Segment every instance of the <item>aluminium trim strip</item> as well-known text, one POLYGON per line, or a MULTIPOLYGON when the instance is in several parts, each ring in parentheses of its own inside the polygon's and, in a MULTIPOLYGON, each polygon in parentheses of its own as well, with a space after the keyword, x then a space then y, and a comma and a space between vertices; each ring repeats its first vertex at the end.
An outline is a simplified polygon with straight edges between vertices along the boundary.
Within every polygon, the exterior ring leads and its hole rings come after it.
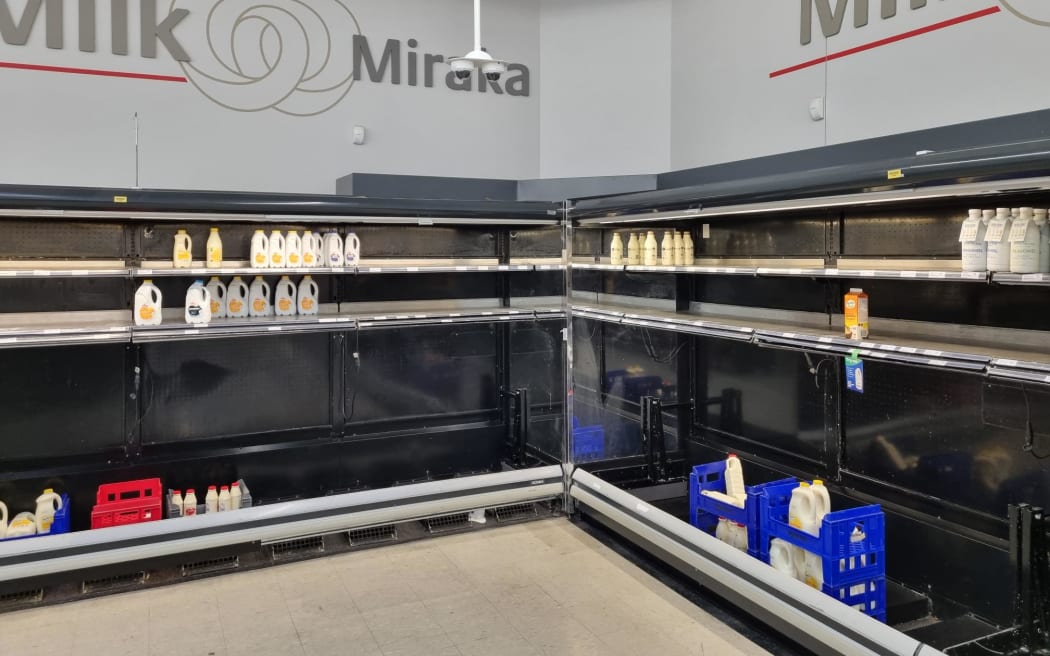
POLYGON ((540 500, 561 496, 565 491, 563 474, 559 465, 527 470, 521 470, 395 487, 256 507, 231 513, 225 513, 42 537, 34 540, 0 544, 0 581, 9 581, 247 543, 274 541, 409 520, 481 508, 540 500))
POLYGON ((797 629, 796 639, 810 644, 817 643, 828 653, 869 654, 884 656, 933 656, 941 653, 799 582, 784 576, 761 562, 726 545, 636 497, 580 469, 575 470, 570 490, 571 496, 587 507, 613 521, 643 540, 692 566, 702 578, 718 583, 721 590, 728 591, 758 607, 769 616, 797 629))

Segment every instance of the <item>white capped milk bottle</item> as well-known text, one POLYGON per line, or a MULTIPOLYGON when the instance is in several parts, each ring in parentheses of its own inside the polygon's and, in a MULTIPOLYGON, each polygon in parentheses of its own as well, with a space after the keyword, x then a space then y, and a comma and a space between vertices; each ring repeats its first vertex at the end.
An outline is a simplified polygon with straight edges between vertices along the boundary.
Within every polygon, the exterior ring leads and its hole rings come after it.
POLYGON ((317 315, 319 311, 318 302, 319 291, 317 283, 310 275, 306 275, 300 283, 298 290, 298 313, 303 316, 310 316, 317 315))
POLYGON ((990 272, 1008 272, 1010 268, 1010 261, 1011 249, 1008 241, 1012 226, 1012 221, 1009 208, 997 208, 995 218, 990 221, 986 231, 986 242, 988 246, 987 265, 990 272))
POLYGON ((619 233, 614 233, 612 239, 610 247, 610 263, 613 265, 619 265, 623 264, 623 242, 619 233))
POLYGON ((643 253, 643 262, 645 266, 655 266, 658 262, 658 243, 656 239, 654 231, 648 231, 647 235, 644 242, 643 253))
POLYGON ((226 316, 233 318, 245 318, 249 316, 249 287, 240 276, 236 276, 227 288, 226 295, 226 316))
POLYGON ((153 284, 152 280, 146 279, 136 292, 134 304, 134 318, 136 326, 151 326, 162 325, 162 295, 160 290, 153 284))
POLYGON ((211 297, 211 313, 213 318, 225 318, 227 315, 227 288, 217 276, 213 276, 207 285, 207 289, 211 297))
POLYGON ((665 231, 662 241, 661 248, 661 264, 664 266, 674 266, 674 243, 672 233, 671 231, 665 231))
POLYGON ((1018 274, 1030 274, 1039 272, 1040 260, 1040 249, 1042 233, 1034 220, 1034 209, 1029 207, 1021 208, 1019 219, 1014 222, 1009 233, 1010 253, 1010 272, 1018 274))
POLYGON ((1050 273, 1050 222, 1048 222, 1048 213, 1047 209, 1034 209, 1034 219, 1036 226, 1038 226, 1041 234, 1040 249, 1040 273, 1050 273))
POLYGON ((185 305, 185 320, 187 324, 202 326, 207 326, 211 320, 211 296, 204 284, 203 280, 196 280, 187 291, 185 305))
POLYGON ((321 249, 318 243, 319 237, 311 231, 308 230, 304 232, 302 239, 302 266, 305 268, 315 268, 319 266, 318 261, 318 254, 321 249))
POLYGON ((673 238, 674 262, 675 266, 686 266, 684 246, 684 241, 681 233, 675 230, 673 238))
POLYGON ((173 267, 177 269, 188 268, 192 267, 192 240, 184 229, 179 229, 174 239, 173 260, 173 267))
POLYGON ((269 268, 269 241, 263 230, 259 229, 254 232, 251 242, 251 248, 250 255, 251 261, 250 266, 253 268, 269 268))
POLYGON ((289 231, 286 241, 285 248, 285 257, 286 265, 291 268, 301 268, 303 265, 303 258, 302 254, 303 246, 301 239, 296 231, 289 231))
POLYGON ((297 290, 296 286, 287 275, 282 277, 275 287, 274 294, 274 302, 275 312, 277 316, 294 316, 297 312, 296 294, 297 290))
POLYGON ((972 209, 969 213, 969 218, 964 221, 962 226, 959 240, 962 246, 962 270, 968 272, 987 272, 987 244, 984 240, 988 222, 983 218, 982 210, 972 209))
POLYGON ((221 239, 218 228, 211 228, 209 237, 206 246, 206 267, 211 268, 221 268, 223 264, 223 248, 221 239))
POLYGON ((282 268, 286 266, 285 261, 285 253, 286 245, 285 238, 279 230, 273 230, 269 236, 270 268, 282 268))
POLYGON ((269 284, 260 276, 256 276, 251 285, 249 291, 249 316, 254 317, 265 317, 271 315, 271 290, 269 284))
POLYGON ((330 231, 325 236, 323 241, 324 251, 324 266, 332 268, 337 268, 345 266, 345 255, 343 251, 343 241, 337 231, 330 231))
POLYGON ((640 245, 636 234, 632 233, 631 232, 627 247, 628 258, 626 263, 629 265, 639 265, 641 261, 640 256, 640 245))

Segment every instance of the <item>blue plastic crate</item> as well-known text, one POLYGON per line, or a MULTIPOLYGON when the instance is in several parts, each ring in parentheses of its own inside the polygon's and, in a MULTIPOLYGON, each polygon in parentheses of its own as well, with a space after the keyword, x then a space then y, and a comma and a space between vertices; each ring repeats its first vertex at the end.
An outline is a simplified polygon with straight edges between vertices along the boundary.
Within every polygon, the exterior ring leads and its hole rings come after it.
POLYGON ((70 507, 70 499, 68 494, 61 494, 62 504, 62 508, 55 513, 53 522, 49 533, 40 535, 35 535, 4 539, 7 540, 21 540, 42 537, 49 535, 63 534, 71 532, 70 507))
POLYGON ((788 509, 792 491, 798 483, 789 483, 769 486, 764 491, 760 504, 765 532, 761 547, 763 560, 768 563, 770 539, 778 538, 821 557, 823 566, 823 591, 851 606, 860 606, 870 616, 885 620, 885 518, 880 506, 873 505, 832 512, 824 517, 818 538, 788 524, 788 509))
POLYGON ((762 492, 769 486, 788 483, 797 485, 796 479, 788 479, 745 487, 747 497, 743 509, 700 494, 705 490, 726 493, 725 477, 726 461, 719 461, 712 463, 694 466, 689 478, 690 524, 702 530, 712 531, 721 517, 745 526, 748 533, 748 552, 752 557, 761 558, 761 548, 763 532, 761 506, 762 492))
POLYGON ((573 417, 573 460, 577 462, 588 460, 595 460, 604 457, 605 441, 604 428, 600 425, 580 427, 578 418, 573 417))

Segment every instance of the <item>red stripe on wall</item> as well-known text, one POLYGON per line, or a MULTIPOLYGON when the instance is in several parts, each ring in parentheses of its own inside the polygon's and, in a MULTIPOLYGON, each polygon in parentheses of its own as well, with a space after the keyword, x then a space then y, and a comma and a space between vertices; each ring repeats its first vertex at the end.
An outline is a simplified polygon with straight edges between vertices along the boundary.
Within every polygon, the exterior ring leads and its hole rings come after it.
POLYGON ((1001 9, 998 5, 982 10, 882 39, 845 50, 837 52, 770 73, 769 77, 774 78, 832 61, 894 43, 999 13, 1001 9))
POLYGON ((71 74, 122 78, 185 83, 189 80, 184 77, 106 70, 52 66, 0 61, 0 68, 49 72, 71 74))

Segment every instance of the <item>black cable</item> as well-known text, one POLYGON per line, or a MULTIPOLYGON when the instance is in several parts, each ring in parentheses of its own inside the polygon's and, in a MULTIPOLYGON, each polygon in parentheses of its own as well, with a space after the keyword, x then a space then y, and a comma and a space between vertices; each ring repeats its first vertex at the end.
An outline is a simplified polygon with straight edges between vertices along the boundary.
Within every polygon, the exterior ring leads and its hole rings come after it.
POLYGON ((643 345, 649 357, 659 364, 667 364, 674 360, 688 343, 684 341, 675 348, 666 356, 662 357, 658 355, 652 340, 652 336, 647 328, 642 328, 643 340, 643 345))
MULTIPOLYGON (((155 391, 155 386, 145 358, 144 357, 141 364, 140 379, 140 390, 145 390, 148 383, 149 391, 149 399, 146 403, 141 414, 126 435, 125 442, 131 439, 136 431, 142 424, 152 409, 154 401, 155 391)), ((140 393, 140 399, 144 398, 140 393)))
MULTIPOLYGON (((356 406, 356 399, 361 369, 360 346, 360 329, 355 332, 355 347, 353 355, 356 367, 356 374, 350 400, 350 410, 347 414, 346 400, 346 396, 344 393, 343 404, 343 412, 346 424, 350 423, 354 415, 356 406)), ((344 368, 346 360, 345 347, 345 340, 344 343, 344 368)), ((346 370, 344 369, 344 380, 346 379, 345 374, 346 370)))
POLYGON ((1050 453, 1042 454, 1037 453, 1035 449, 1035 433, 1032 421, 1032 416, 1030 402, 1026 386, 1022 383, 1021 388, 1022 394, 1026 409, 1026 438, 1023 450, 1039 460, 1050 458, 1050 453))

